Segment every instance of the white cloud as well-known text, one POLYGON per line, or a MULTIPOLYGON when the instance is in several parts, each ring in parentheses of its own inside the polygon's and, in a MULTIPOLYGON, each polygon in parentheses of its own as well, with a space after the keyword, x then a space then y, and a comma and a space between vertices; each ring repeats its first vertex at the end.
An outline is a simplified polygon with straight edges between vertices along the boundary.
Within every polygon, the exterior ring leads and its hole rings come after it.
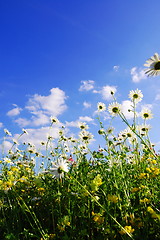
POLYGON ((77 119, 76 121, 72 121, 70 122, 66 121, 65 126, 68 127, 78 127, 78 123, 79 121, 77 119))
POLYGON ((106 85, 107 86, 103 86, 101 90, 98 90, 100 91, 95 90, 92 92, 97 93, 101 94, 101 95, 103 99, 108 101, 113 99, 113 97, 111 93, 112 92, 115 94, 117 90, 117 87, 116 86, 112 86, 106 85))
POLYGON ((57 116, 63 113, 67 108, 67 107, 65 103, 66 98, 67 98, 64 91, 58 88, 52 88, 50 91, 50 95, 46 96, 44 96, 36 94, 32 96, 29 100, 27 105, 26 108, 34 114, 34 113, 37 114, 37 111, 42 111, 46 114, 50 115, 57 116))
POLYGON ((37 94, 35 94, 29 98, 28 102, 25 108, 26 109, 28 110, 32 117, 28 118, 24 118, 20 117, 14 121, 21 127, 32 126, 43 126, 50 123, 50 117, 52 116, 56 117, 62 114, 67 108, 65 101, 68 98, 65 94, 65 92, 58 88, 52 88, 49 95, 48 96, 44 96, 37 94))
POLYGON ((144 79, 148 78, 147 77, 145 73, 145 70, 143 69, 138 69, 137 67, 133 67, 130 71, 132 77, 132 81, 135 83, 137 83, 144 79))
POLYGON ((0 146, 0 151, 2 152, 3 150, 6 154, 8 150, 10 150, 13 145, 13 143, 9 142, 11 141, 6 140, 4 141, 3 142, 0 146))
POLYGON ((50 116, 47 115, 40 111, 41 112, 37 112, 37 115, 32 117, 32 126, 40 126, 45 125, 50 123, 50 116))
POLYGON ((85 107, 86 109, 91 107, 91 103, 84 101, 86 102, 83 102, 84 109, 85 107))
POLYGON ((160 92, 159 90, 155 97, 155 100, 160 100, 160 92))
POLYGON ((114 65, 116 66, 113 66, 114 71, 117 72, 119 70, 119 66, 118 65, 114 65))
POLYGON ((13 104, 15 107, 11 110, 7 112, 7 115, 10 116, 10 117, 19 115, 22 109, 17 106, 18 105, 13 104))
POLYGON ((94 121, 94 119, 88 116, 80 116, 77 120, 69 122, 66 121, 66 125, 65 123, 66 127, 79 127, 78 123, 81 122, 88 122, 93 123, 94 121))
POLYGON ((160 94, 157 94, 155 98, 155 100, 160 100, 160 94))
POLYGON ((132 111, 128 111, 128 110, 132 110, 133 109, 132 104, 133 103, 129 100, 126 100, 122 102, 122 111, 126 118, 128 119, 132 119, 134 115, 132 111))
POLYGON ((21 127, 25 127, 28 126, 31 122, 32 121, 25 119, 27 118, 19 118, 14 121, 21 127))
MULTIPOLYGON (((36 147, 40 147, 41 146, 41 142, 45 142, 46 143, 48 139, 48 136, 52 136, 55 140, 56 139, 59 137, 59 126, 55 125, 57 126, 51 128, 47 127, 35 128, 36 129, 29 128, 25 130, 29 133, 28 134, 24 134, 19 140, 20 143, 24 143, 25 141, 26 145, 28 143, 34 144, 36 147)), ((17 139, 19 135, 15 133, 14 138, 17 139)))
POLYGON ((79 121, 86 122, 93 122, 94 120, 94 119, 88 116, 80 116, 79 119, 79 121))
POLYGON ((153 107, 153 104, 142 104, 141 107, 141 109, 146 108, 150 109, 151 111, 153 107))
POLYGON ((3 123, 1 121, 0 123, 0 128, 2 128, 3 127, 3 123))
POLYGON ((81 85, 79 89, 79 91, 88 91, 93 89, 94 87, 94 83, 96 83, 92 80, 88 80, 84 81, 81 81, 82 84, 81 85))

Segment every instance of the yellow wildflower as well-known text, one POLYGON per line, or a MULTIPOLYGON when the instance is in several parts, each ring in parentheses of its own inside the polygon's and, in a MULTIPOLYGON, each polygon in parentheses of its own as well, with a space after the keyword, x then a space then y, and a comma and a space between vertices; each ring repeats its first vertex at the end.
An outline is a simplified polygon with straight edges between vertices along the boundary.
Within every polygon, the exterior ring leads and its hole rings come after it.
POLYGON ((62 232, 63 231, 65 231, 65 227, 64 227, 60 225, 58 225, 58 229, 62 232))
POLYGON ((49 234, 49 239, 51 240, 55 238, 56 236, 56 234, 49 234))
POLYGON ((38 189, 39 192, 44 192, 45 190, 45 189, 41 187, 39 188, 38 189))
POLYGON ((121 231, 119 231, 120 234, 123 235, 123 234, 126 234, 127 232, 131 234, 135 231, 131 226, 126 226, 124 227, 125 230, 121 230, 121 231), (125 230, 127 230, 125 231, 125 230), (126 232, 126 231, 128 231, 126 232))
POLYGON ((151 217, 156 219, 156 218, 160 219, 160 215, 159 214, 155 214, 157 213, 149 206, 147 208, 147 213, 148 211, 151 215, 151 217))
POLYGON ((16 172, 18 172, 20 170, 16 167, 11 167, 11 171, 16 172))
POLYGON ((103 214, 97 213, 92 212, 93 220, 95 222, 99 224, 102 224, 104 221, 104 217, 101 215, 103 214))
POLYGON ((152 160, 152 164, 156 164, 158 162, 156 160, 152 160))
POLYGON ((137 188, 135 187, 131 189, 131 192, 134 193, 140 190, 140 188, 137 188))
POLYGON ((149 212, 151 214, 155 213, 155 212, 149 205, 147 208, 147 212, 149 212))
POLYGON ((98 187, 101 185, 102 185, 103 182, 102 181, 100 174, 98 174, 93 180, 91 184, 92 191, 98 191, 98 187))
POLYGON ((27 182, 28 178, 29 177, 23 176, 19 179, 17 180, 20 182, 27 182))
POLYGON ((153 171, 151 169, 147 167, 146 170, 147 171, 151 173, 153 171))
POLYGON ((160 169, 158 168, 154 168, 154 174, 157 175, 160 173, 160 169))
POLYGON ((145 199, 140 199, 140 203, 149 203, 151 201, 147 198, 143 198, 145 199))
POLYGON ((140 173, 139 178, 140 179, 146 178, 146 175, 148 174, 144 173, 140 173))
POLYGON ((108 199, 110 202, 117 203, 118 201, 118 197, 116 195, 112 195, 108 194, 108 199))

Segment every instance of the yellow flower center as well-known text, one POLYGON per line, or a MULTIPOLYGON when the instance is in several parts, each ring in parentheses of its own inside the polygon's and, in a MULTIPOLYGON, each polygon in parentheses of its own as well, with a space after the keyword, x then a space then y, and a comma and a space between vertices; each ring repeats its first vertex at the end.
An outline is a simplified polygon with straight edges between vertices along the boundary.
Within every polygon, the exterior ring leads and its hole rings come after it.
POLYGON ((156 70, 160 70, 160 61, 159 61, 155 63, 154 68, 156 70))
POLYGON ((134 94, 133 97, 135 99, 139 98, 138 97, 138 94, 134 94))
POLYGON ((119 110, 117 107, 113 107, 112 112, 117 113, 119 110))

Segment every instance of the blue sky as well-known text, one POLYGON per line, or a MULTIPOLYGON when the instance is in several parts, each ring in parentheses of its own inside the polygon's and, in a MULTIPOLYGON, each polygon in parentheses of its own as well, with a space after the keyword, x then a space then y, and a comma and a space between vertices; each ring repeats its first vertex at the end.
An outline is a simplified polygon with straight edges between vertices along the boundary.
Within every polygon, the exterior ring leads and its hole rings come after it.
MULTIPOLYGON (((7 128, 14 135, 20 133, 22 128, 28 129, 32 135, 31 139, 37 143, 40 138, 44 139, 44 133, 49 123, 49 117, 55 115, 69 130, 70 134, 78 131, 74 124, 80 121, 86 122, 90 127, 90 131, 96 134, 98 128, 95 113, 97 102, 103 102, 107 105, 113 101, 108 95, 108 87, 115 87, 118 102, 125 104, 130 90, 140 89, 143 93, 144 97, 139 108, 149 103, 155 117, 148 122, 152 125, 151 138, 160 148, 159 140, 160 96, 160 77, 147 78, 143 70, 145 61, 152 56, 155 52, 160 53, 160 24, 160 0, 155 0, 154 4, 149 0, 134 1, 122 0, 107 1, 103 0, 72 1, 60 0, 9 0, 0 2, 0 84, 0 137, 4 135, 3 129, 7 128)), ((115 124, 118 132, 125 127, 119 124, 120 120, 115 119, 115 124)), ((105 127, 109 124, 108 115, 105 120, 105 127)))

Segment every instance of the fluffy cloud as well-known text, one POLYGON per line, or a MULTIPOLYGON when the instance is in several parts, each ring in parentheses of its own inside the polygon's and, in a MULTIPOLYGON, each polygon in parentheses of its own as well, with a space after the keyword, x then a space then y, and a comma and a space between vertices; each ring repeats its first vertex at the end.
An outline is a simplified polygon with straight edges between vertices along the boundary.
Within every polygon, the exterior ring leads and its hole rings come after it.
POLYGON ((91 103, 84 101, 86 102, 83 102, 84 109, 85 107, 86 109, 91 107, 91 103))
POLYGON ((114 65, 116 66, 113 66, 113 69, 116 73, 119 69, 119 66, 118 65, 114 65))
MULTIPOLYGON (((20 143, 29 143, 33 144, 37 147, 40 147, 42 142, 46 143, 48 139, 48 136, 50 136, 54 139, 57 139, 59 136, 59 126, 55 126, 51 128, 47 127, 36 128, 34 129, 30 128, 26 129, 26 130, 28 134, 24 134, 19 140, 20 143)), ((19 135, 15 133, 14 138, 17 139, 19 135)))
POLYGON ((24 127, 28 126, 31 122, 32 121, 25 119, 27 118, 21 118, 21 117, 15 120, 15 121, 20 127, 24 127))
POLYGON ((113 97, 111 93, 112 92, 115 94, 117 90, 117 87, 116 86, 112 86, 106 85, 107 86, 103 86, 101 90, 98 90, 100 91, 95 90, 92 92, 97 93, 101 94, 101 95, 103 99, 108 101, 113 99, 113 97))
POLYGON ((132 105, 133 105, 131 101, 130 100, 126 100, 122 102, 122 111, 126 118, 128 119, 132 119, 133 117, 134 116, 132 111, 128 111, 128 110, 132 110, 133 109, 132 105))
POLYGON ((67 122, 66 120, 66 125, 65 123, 66 127, 78 127, 78 123, 81 122, 93 123, 94 121, 94 119, 88 116, 81 116, 75 121, 67 122))
POLYGON ((86 122, 93 122, 94 120, 94 119, 88 116, 80 116, 79 119, 79 121, 86 122))
POLYGON ((79 89, 79 91, 88 91, 93 89, 94 87, 94 83, 96 83, 92 80, 88 80, 84 81, 81 81, 82 84, 81 85, 79 89))
POLYGON ((11 141, 6 140, 5 141, 4 140, 2 144, 0 144, 0 149, 2 153, 3 150, 6 154, 8 151, 9 150, 10 150, 13 144, 14 143, 9 142, 11 141))
POLYGON ((61 114, 65 111, 67 107, 65 103, 66 98, 65 92, 58 88, 52 88, 50 91, 50 95, 46 96, 44 96, 36 94, 32 96, 29 100, 27 105, 26 108, 34 114, 37 115, 37 112, 41 111, 45 114, 56 116, 60 115, 61 114))
MULTIPOLYGON (((29 118, 18 117, 15 121, 20 127, 33 126, 43 126, 49 123, 50 121, 50 117, 52 116, 56 117, 62 114, 67 108, 65 101, 68 98, 65 94, 65 92, 58 88, 52 88, 49 95, 48 96, 38 95, 40 94, 35 94, 29 98, 28 102, 25 108, 31 115, 31 117, 29 118)), ((15 116, 16 114, 16 110, 18 113, 18 109, 14 110, 14 109, 10 111, 10 116, 14 114, 15 116)))
POLYGON ((0 128, 2 128, 3 127, 3 123, 1 121, 0 123, 0 128))
POLYGON ((144 69, 138 69, 137 67, 133 67, 130 71, 132 77, 132 81, 135 83, 137 83, 144 79, 148 78, 147 77, 145 74, 145 73, 144 69))
POLYGON ((11 110, 7 112, 7 115, 10 116, 10 117, 19 115, 22 109, 20 108, 15 104, 12 105, 16 106, 11 110))

